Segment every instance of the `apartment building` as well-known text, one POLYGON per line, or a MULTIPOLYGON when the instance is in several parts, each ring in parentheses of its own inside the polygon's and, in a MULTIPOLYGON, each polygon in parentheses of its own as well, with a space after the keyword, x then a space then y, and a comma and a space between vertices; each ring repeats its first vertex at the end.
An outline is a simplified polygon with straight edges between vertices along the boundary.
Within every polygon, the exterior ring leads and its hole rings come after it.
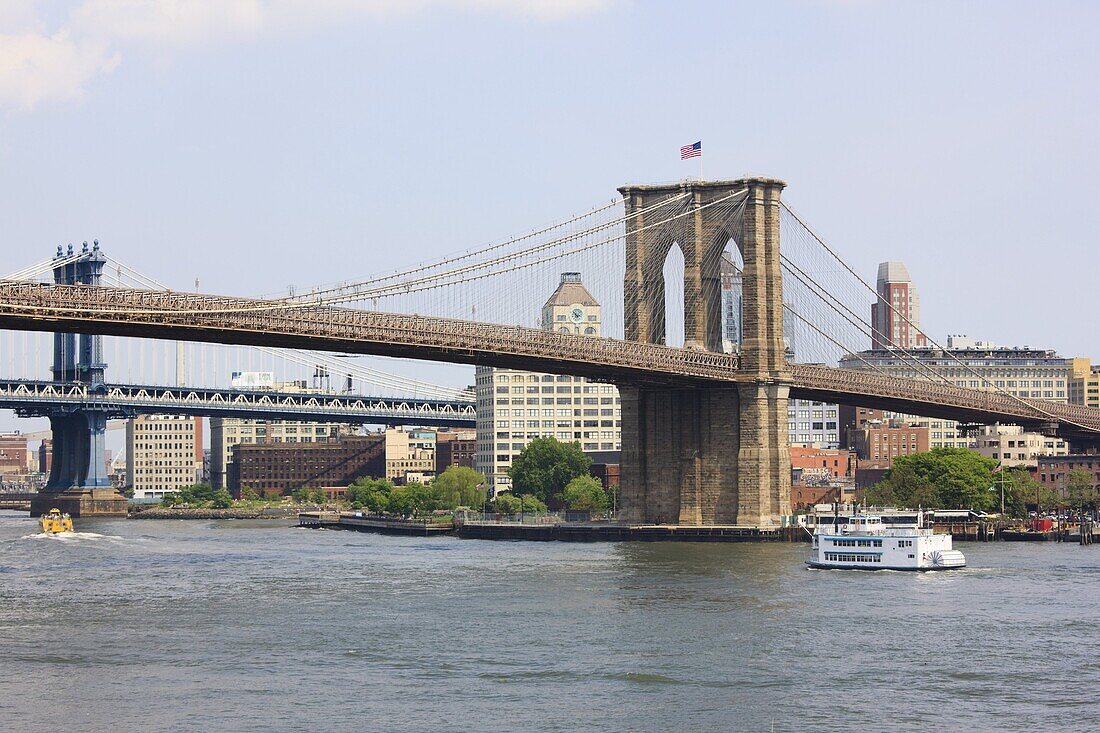
POLYGON ((203 437, 202 418, 176 415, 142 415, 128 420, 126 428, 127 485, 133 488, 135 499, 158 499, 171 492, 198 482, 201 475, 203 456, 203 437))

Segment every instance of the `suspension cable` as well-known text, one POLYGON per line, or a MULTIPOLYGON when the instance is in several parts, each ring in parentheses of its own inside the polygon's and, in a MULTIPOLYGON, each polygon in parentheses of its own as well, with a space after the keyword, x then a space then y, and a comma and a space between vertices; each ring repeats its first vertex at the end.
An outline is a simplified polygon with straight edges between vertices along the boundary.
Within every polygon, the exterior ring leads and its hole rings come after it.
MULTIPOLYGON (((973 368, 953 353, 925 334, 928 341, 966 371, 990 387, 992 391, 1014 400, 1021 404, 1037 411, 1056 422, 1065 422, 1087 430, 1091 429, 1086 426, 1068 419, 1059 418, 1030 401, 1025 400, 1001 387, 996 386, 990 379, 973 368)), ((891 303, 880 297, 876 289, 872 287, 841 258, 786 202, 780 202, 784 209, 840 264, 871 292, 875 295, 876 301, 884 300, 893 315, 901 317, 910 328, 924 334, 909 318, 906 314, 901 312, 891 303)))

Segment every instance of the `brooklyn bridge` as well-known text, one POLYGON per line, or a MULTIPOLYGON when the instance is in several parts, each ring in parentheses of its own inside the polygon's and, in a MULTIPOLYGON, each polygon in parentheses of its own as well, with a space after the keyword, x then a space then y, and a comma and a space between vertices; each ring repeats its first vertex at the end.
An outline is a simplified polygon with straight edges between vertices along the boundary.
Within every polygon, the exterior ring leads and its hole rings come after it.
MULTIPOLYGON (((874 329, 856 308, 863 291, 856 270, 780 199, 785 183, 770 177, 623 186, 616 202, 533 233, 387 276, 278 297, 250 298, 178 291, 143 283, 107 283, 93 252, 60 257, 40 268, 0 281, 0 329, 54 333, 54 379, 58 385, 78 386, 85 401, 111 392, 104 377, 100 337, 109 336, 377 356, 512 368, 585 377, 615 385, 621 394, 621 505, 623 522, 766 526, 789 512, 788 399, 810 399, 976 423, 1010 422, 1087 445, 1100 440, 1100 410, 1019 396, 986 382, 976 389, 928 372, 913 354, 898 348, 897 359, 912 365, 912 377, 833 367, 836 355, 858 351, 874 329), (621 335, 593 336, 534 328, 520 311, 534 309, 523 296, 538 278, 565 266, 583 270, 622 298, 621 335), (743 280, 742 335, 735 349, 723 347, 720 281, 723 256, 734 260, 743 280), (680 282, 668 283, 667 264, 674 249, 683 260, 680 282), (669 345, 672 327, 682 328, 682 345, 669 345), (801 345, 796 359, 790 344, 795 332, 801 345), (52 275, 52 283, 34 279, 41 271, 52 275)), ((112 513, 121 499, 92 466, 102 450, 102 415, 79 406, 58 413, 59 395, 34 414, 52 414, 58 468, 40 502, 65 505, 75 514, 112 513)), ((471 397, 467 395, 428 402, 440 424, 470 419, 471 397)), ((329 410, 314 403, 312 414, 340 415, 347 405, 332 403, 329 410)), ((214 409, 196 396, 191 412, 214 409)), ((361 421, 380 418, 367 409, 361 421)), ((967 364, 951 365, 965 375, 967 364)))

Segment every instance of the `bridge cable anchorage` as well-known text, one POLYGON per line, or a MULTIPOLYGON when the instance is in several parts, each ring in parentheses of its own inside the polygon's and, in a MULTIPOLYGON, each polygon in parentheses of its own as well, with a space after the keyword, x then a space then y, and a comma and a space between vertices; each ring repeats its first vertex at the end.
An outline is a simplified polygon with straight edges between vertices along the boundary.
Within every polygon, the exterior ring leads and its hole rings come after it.
MULTIPOLYGON (((786 201, 780 201, 781 205, 815 241, 875 297, 875 302, 885 302, 892 315, 903 320, 913 332, 922 333, 930 344, 988 387, 986 391, 1001 395, 1031 409, 1056 422, 1064 422, 1089 431, 1094 430, 1087 425, 1064 417, 1060 418, 1047 410, 1031 398, 1022 398, 999 386, 919 329, 906 314, 879 296, 878 292, 861 276, 800 217, 786 201)), ((910 353, 902 349, 901 352, 915 362, 919 361, 910 353)))
MULTIPOLYGON (((292 298, 288 300, 327 304, 375 299, 389 295, 404 295, 409 287, 436 280, 456 277, 468 272, 484 269, 522 257, 529 256, 618 225, 643 214, 681 200, 690 194, 683 193, 666 199, 634 214, 617 218, 523 250, 502 255, 490 260, 478 262, 440 273, 428 274, 412 280, 405 279, 394 283, 364 290, 366 286, 435 269, 446 264, 469 258, 464 257, 445 260, 437 264, 418 267, 404 273, 372 279, 325 291, 315 291, 306 296, 292 298), (349 288, 353 291, 339 294, 349 288), (335 295, 325 297, 330 292, 335 295)), ((616 236, 603 242, 616 241, 622 237, 616 236)), ((497 248, 492 247, 481 252, 497 248)), ((585 248, 572 251, 581 251, 585 248)))
POLYGON ((621 202, 613 199, 611 202, 565 220, 510 239, 499 243, 490 245, 478 250, 469 251, 434 262, 421 264, 409 270, 403 271, 396 271, 392 274, 353 284, 342 284, 331 287, 311 290, 310 296, 331 292, 337 292, 367 284, 373 284, 411 275, 491 252, 572 224, 618 206, 621 202))

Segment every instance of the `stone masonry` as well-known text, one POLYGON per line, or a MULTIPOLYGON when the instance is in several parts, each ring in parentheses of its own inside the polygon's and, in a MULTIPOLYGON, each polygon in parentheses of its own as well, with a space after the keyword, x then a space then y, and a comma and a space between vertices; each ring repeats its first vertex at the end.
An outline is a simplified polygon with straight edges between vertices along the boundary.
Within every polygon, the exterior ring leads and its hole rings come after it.
POLYGON ((676 196, 682 197, 628 221, 624 286, 626 339, 652 343, 665 343, 665 303, 664 262, 673 245, 682 248, 685 265, 684 300, 685 348, 719 350, 721 345, 720 257, 731 239, 738 247, 744 263, 744 333, 739 369, 753 380, 728 389, 621 385, 623 442, 621 484, 623 518, 632 523, 650 523, 768 525, 789 512, 790 464, 787 436, 787 401, 790 379, 786 363, 782 329, 783 315, 779 220, 780 193, 785 183, 774 179, 753 178, 728 181, 691 181, 665 186, 628 186, 621 188, 628 216, 676 196))

